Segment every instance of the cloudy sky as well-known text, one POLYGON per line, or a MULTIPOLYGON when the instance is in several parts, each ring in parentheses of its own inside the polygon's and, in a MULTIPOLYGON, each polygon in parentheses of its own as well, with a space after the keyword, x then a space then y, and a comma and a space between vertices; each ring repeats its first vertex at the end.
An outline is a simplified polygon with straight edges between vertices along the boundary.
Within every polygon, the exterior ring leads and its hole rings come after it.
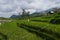
POLYGON ((26 10, 31 12, 32 13, 38 10, 40 11, 45 10, 56 7, 60 7, 60 0, 0 0, 0 17, 9 17, 14 14, 19 14, 17 13, 22 12, 22 8, 26 9, 26 10))

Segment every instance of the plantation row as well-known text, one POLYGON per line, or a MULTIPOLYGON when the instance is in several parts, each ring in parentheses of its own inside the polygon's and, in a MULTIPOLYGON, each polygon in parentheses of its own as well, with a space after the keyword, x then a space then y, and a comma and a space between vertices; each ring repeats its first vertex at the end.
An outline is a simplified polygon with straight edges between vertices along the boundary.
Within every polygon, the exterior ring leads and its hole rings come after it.
POLYGON ((56 32, 60 33, 59 31, 60 29, 60 25, 47 23, 45 22, 37 22, 31 21, 26 23, 25 21, 24 24, 33 26, 33 27, 37 26, 39 28, 40 27, 45 28, 49 30, 49 29, 55 32, 56 32))
POLYGON ((40 21, 38 22, 33 20, 33 21, 29 21, 29 22, 27 20, 25 20, 22 23, 17 23, 18 26, 29 31, 29 32, 31 32, 31 33, 35 33, 37 36, 39 34, 40 36, 44 36, 42 38, 47 40, 50 39, 50 40, 60 40, 60 25, 57 25, 57 24, 56 25, 55 24, 51 24, 47 22, 40 22, 40 21), (48 36, 46 37, 46 36, 48 36), (49 38, 47 39, 47 38, 49 38), (41 34, 41 35, 40 34, 41 34))
POLYGON ((44 33, 37 31, 36 30, 23 25, 20 26, 20 27, 25 29, 34 34, 35 34, 40 37, 44 40, 56 40, 54 38, 44 33))
POLYGON ((59 36, 60 38, 60 34, 56 32, 54 32, 51 30, 50 30, 40 27, 39 28, 35 26, 34 27, 30 25, 22 24, 17 24, 18 26, 27 30, 30 32, 34 33, 39 36, 46 40, 60 40, 59 36))

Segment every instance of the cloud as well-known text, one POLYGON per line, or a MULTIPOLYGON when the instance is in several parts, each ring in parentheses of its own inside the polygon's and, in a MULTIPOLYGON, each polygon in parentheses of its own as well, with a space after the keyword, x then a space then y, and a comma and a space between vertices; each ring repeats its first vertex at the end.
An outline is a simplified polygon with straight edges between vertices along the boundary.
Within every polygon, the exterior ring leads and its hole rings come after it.
POLYGON ((36 11, 36 10, 40 10, 41 11, 45 10, 56 7, 60 7, 60 0, 0 0, 0 16, 8 17, 14 14, 18 14, 18 12, 22 12, 22 8, 26 9, 26 10, 31 12, 29 13, 32 13, 36 11), (6 15, 7 14, 9 15, 6 15))

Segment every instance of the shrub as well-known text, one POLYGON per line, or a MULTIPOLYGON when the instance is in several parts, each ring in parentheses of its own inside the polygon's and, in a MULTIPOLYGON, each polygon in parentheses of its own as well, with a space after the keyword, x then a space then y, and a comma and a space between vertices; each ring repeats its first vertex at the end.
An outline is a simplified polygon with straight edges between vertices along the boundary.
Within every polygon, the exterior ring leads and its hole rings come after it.
POLYGON ((60 24, 60 19, 52 19, 51 18, 50 23, 55 24, 60 24))

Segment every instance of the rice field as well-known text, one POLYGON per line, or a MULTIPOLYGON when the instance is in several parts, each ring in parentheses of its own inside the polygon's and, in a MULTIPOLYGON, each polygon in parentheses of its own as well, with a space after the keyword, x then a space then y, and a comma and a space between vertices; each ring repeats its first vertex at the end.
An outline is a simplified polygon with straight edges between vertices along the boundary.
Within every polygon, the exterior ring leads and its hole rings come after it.
POLYGON ((60 24, 52 24, 48 22, 50 21, 46 22, 45 20, 50 20, 48 17, 47 19, 43 17, 42 18, 40 17, 36 18, 38 17, 29 19, 29 22, 28 19, 22 20, 17 20, 10 22, 1 23, 0 28, 0 40, 60 40, 60 24), (35 20, 39 20, 40 21, 35 21, 35 20), (41 21, 42 20, 44 21, 41 21))

